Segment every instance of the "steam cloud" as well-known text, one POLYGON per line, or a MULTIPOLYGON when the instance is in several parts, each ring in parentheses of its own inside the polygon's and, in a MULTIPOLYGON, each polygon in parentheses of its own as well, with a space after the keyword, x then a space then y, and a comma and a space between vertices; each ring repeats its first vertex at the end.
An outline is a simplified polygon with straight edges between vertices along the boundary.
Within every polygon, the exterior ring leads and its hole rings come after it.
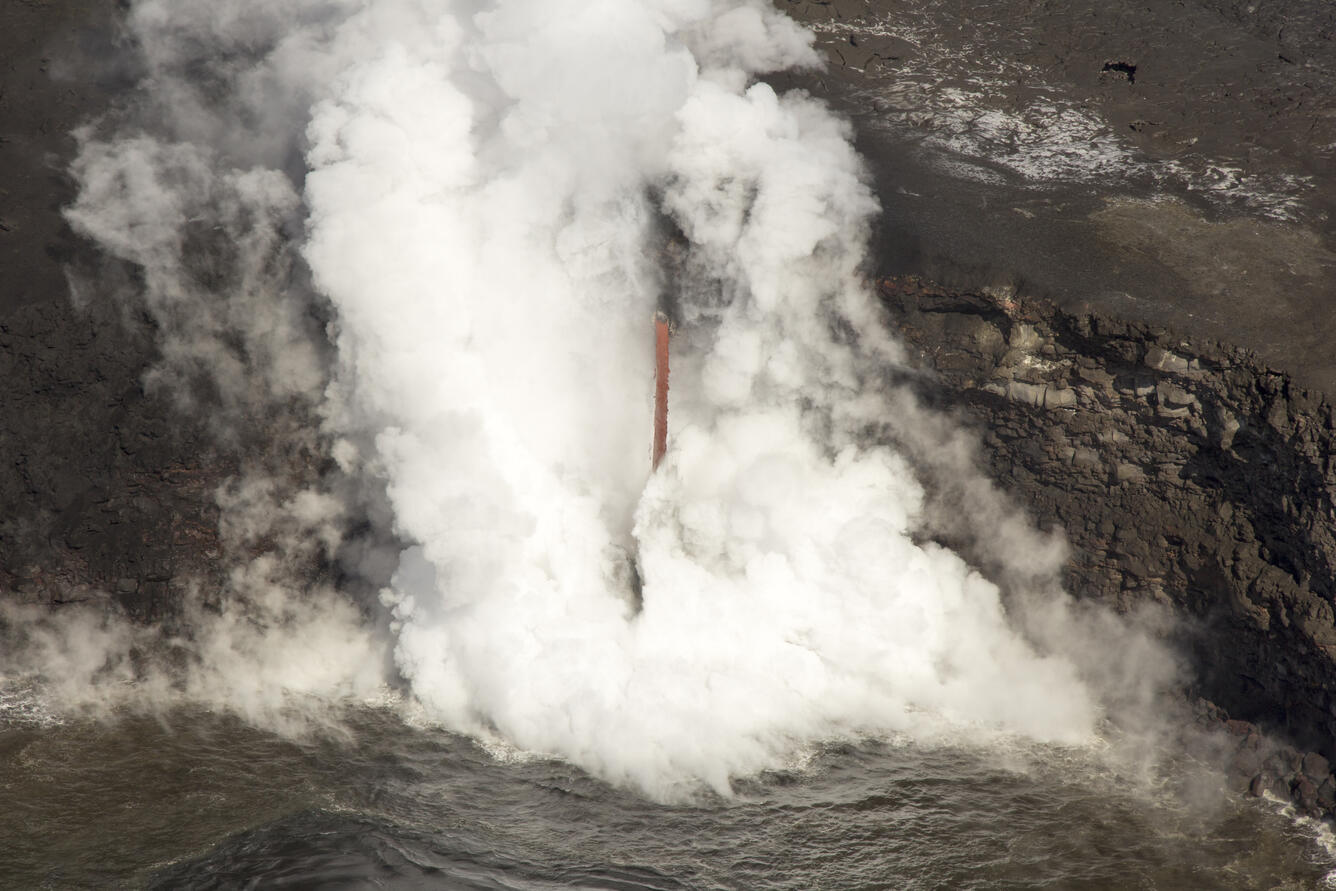
MULTIPOLYGON (((396 0, 271 3, 138 0, 129 16, 148 68, 138 107, 84 134, 73 223, 112 253, 145 267, 145 304, 164 325, 160 384, 178 389, 205 373, 225 403, 250 411, 301 402, 315 407, 347 477, 383 487, 403 550, 383 601, 396 669, 430 717, 454 729, 569 758, 603 777, 664 795, 703 782, 726 791, 730 778, 782 762, 804 744, 844 733, 992 729, 1066 743, 1091 739, 1102 710, 1100 672, 1154 687, 1168 663, 1149 643, 1135 655, 1142 668, 1081 657, 1092 628, 1053 588, 1062 548, 1031 529, 977 473, 959 434, 886 380, 901 358, 862 276, 869 225, 878 208, 845 124, 803 93, 778 94, 757 75, 817 63, 809 35, 761 0, 396 0), (985 546, 1019 594, 1008 615, 997 586, 921 533, 943 523, 919 477, 955 479, 957 505, 976 517, 951 521, 1006 545, 985 546), (665 299, 677 315, 668 457, 649 477, 652 312, 665 299), (295 244, 332 316, 333 359, 304 311, 295 244), (201 285, 189 232, 209 226, 228 275, 201 285)), ((305 640, 288 664, 299 688, 366 692, 379 639, 335 592, 291 592, 271 561, 238 569, 234 597, 268 618, 269 637, 202 614, 204 690, 240 676, 255 653, 305 640), (358 654, 312 680, 298 667, 358 654)), ((237 484, 228 503, 282 518, 297 548, 318 529, 333 548, 344 506, 328 492, 277 496, 262 481, 237 484)), ((1142 640, 1099 619, 1099 634, 1142 640)))

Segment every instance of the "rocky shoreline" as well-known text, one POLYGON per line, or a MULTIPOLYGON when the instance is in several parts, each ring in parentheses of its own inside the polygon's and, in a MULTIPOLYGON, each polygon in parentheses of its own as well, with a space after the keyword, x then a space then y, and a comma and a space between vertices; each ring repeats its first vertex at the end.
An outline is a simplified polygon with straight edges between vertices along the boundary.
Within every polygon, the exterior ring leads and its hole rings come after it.
MULTIPOLYGON (((927 374, 919 385, 926 399, 953 408, 981 434, 992 478, 1024 502, 1040 524, 1061 526, 1072 545, 1067 589, 1123 612, 1154 602, 1179 615, 1173 638, 1196 674, 1186 695, 1202 728, 1224 729, 1236 786, 1294 800, 1306 814, 1336 816, 1336 613, 1336 413, 1322 386, 1333 374, 1326 353, 1331 254, 1308 222, 1217 227, 1200 208, 1103 202, 1084 183, 1037 195, 986 178, 957 189, 923 163, 922 145, 867 132, 866 116, 891 117, 896 108, 863 103, 871 72, 898 73, 924 48, 891 33, 863 42, 855 25, 827 25, 822 45, 854 49, 840 57, 852 89, 832 70, 830 95, 853 111, 885 205, 879 289, 894 323, 927 374), (1228 287, 1188 287, 1172 301, 1159 292, 1221 256, 1268 244, 1277 252, 1228 287), (1218 334, 1237 321, 1244 349, 1220 344, 1218 334), (1271 301, 1297 284, 1308 289, 1275 313, 1271 301), (1142 233, 1134 225, 1152 217, 1166 228, 1142 233), (1204 234, 1213 239, 1205 253, 1186 250, 1204 234), (993 281, 1026 281, 1025 287, 981 288, 993 281), (1283 363, 1291 334, 1303 349, 1283 363), (1076 222, 1082 234, 1053 236, 1076 222), (912 273, 930 273, 952 285, 940 285, 912 273)), ((1 86, 0 248, 11 283, 0 297, 0 444, 11 463, 0 479, 0 591, 7 600, 54 606, 91 600, 145 623, 171 621, 190 586, 227 572, 217 493, 250 461, 276 461, 308 483, 320 480, 331 462, 286 425, 278 446, 259 438, 225 446, 141 384, 157 358, 152 321, 109 300, 72 301, 66 274, 71 268, 111 289, 133 286, 133 271, 105 262, 62 223, 59 210, 73 201, 69 132, 134 76, 113 66, 86 70, 50 62, 80 40, 105 50, 113 3, 20 4, 0 11, 0 40, 13 50, 1 86)), ((1104 44, 1085 47, 1098 89, 1150 152, 1177 153, 1165 139, 1131 126, 1161 116, 1162 99, 1120 94, 1131 79, 1100 78, 1104 44)), ((1286 66, 1306 65, 1302 99, 1327 83, 1330 40, 1314 31, 1285 36, 1282 49, 1296 59, 1266 60, 1268 83, 1284 81, 1286 66)), ((831 10, 853 20, 869 3, 789 3, 818 25, 831 10)), ((1289 170, 1283 132, 1256 152, 1276 177, 1289 170)), ((1237 127, 1264 126, 1265 97, 1251 96, 1237 127)), ((1138 84, 1153 84, 1155 45, 1138 52, 1138 84)), ((1318 210, 1333 203, 1329 180, 1318 179, 1318 210)), ((1299 173, 1319 178, 1329 157, 1314 157, 1299 173)), ((254 418, 255 431, 273 436, 274 418, 254 418)), ((1329 128, 1336 119, 1323 104, 1314 127, 1329 128)), ((1286 128, 1302 124, 1298 111, 1284 111, 1286 128)), ((1189 134, 1191 108, 1173 120, 1189 134)), ((924 132, 950 123, 909 122, 924 132)), ((1248 50, 1269 55, 1265 39, 1248 50)))
POLYGON ((933 377, 923 385, 927 398, 958 408, 983 437, 992 475, 1043 523, 1060 525, 1072 547, 1066 579, 1067 590, 1126 613, 1147 602, 1169 606, 1178 619, 1172 638, 1196 675, 1188 695, 1210 703, 1197 709, 1207 723, 1225 721, 1240 746, 1234 765, 1254 791, 1291 789, 1306 809, 1331 815, 1336 799, 1326 759, 1336 755, 1336 636, 1330 598, 1336 555, 1333 498, 1336 493, 1336 461, 1331 458, 1336 419, 1327 397, 1304 389, 1245 350, 1180 338, 1167 329, 1112 318, 1095 310, 1074 312, 1013 292, 952 290, 912 276, 880 278, 879 292, 903 340, 933 377))

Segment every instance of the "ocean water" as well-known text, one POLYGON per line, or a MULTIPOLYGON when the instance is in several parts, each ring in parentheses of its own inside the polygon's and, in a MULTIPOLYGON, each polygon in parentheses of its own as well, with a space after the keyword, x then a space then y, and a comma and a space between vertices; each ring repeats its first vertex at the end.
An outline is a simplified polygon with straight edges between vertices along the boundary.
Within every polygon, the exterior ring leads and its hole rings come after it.
POLYGON ((0 732, 0 836, 0 888, 487 888, 491 889, 880 888, 1256 889, 1321 887, 1333 863, 1317 830, 1282 814, 1278 805, 1224 792, 1217 777, 1178 764, 1138 777, 1111 767, 1099 751, 1020 743, 922 746, 904 738, 815 746, 790 767, 735 782, 731 797, 705 792, 666 804, 605 784, 560 759, 522 755, 407 720, 391 707, 340 710, 337 727, 296 740, 255 729, 228 715, 188 709, 96 721, 41 722, 13 715, 0 732))

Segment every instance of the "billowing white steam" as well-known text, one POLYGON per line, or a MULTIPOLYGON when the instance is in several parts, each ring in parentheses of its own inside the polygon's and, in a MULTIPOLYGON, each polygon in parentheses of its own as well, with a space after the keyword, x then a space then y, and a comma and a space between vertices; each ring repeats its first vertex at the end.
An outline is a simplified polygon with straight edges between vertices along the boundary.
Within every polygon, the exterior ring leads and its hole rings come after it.
POLYGON ((1089 729, 1093 710, 1066 664, 1038 659, 1007 629, 995 590, 948 552, 909 541, 922 494, 901 459, 852 436, 888 408, 862 370, 892 358, 857 272, 872 202, 844 127, 815 102, 746 83, 756 68, 810 60, 788 22, 760 6, 553 3, 505 3, 473 20, 471 35, 445 17, 420 46, 394 45, 351 64, 335 97, 317 106, 311 127, 308 261, 338 310, 344 424, 372 417, 380 431, 368 460, 387 478, 400 534, 412 541, 388 598, 400 622, 397 655, 419 698, 453 727, 493 728, 520 747, 564 754, 605 775, 651 787, 682 775, 714 781, 767 764, 797 741, 845 730, 913 727, 915 710, 1069 739, 1089 729), (648 484, 651 314, 665 287, 680 304, 669 458, 648 484), (651 193, 687 237, 693 274, 665 282, 651 193), (644 610, 635 614, 622 547, 639 554, 644 610))
MULTIPOLYGON (((182 250, 170 231, 188 215, 183 193, 208 195, 192 172, 207 164, 225 220, 273 221, 292 207, 276 172, 305 155, 303 255, 333 309, 337 365, 322 408, 346 471, 384 481, 405 550, 383 604, 393 612, 396 665, 430 715, 451 727, 566 757, 606 777, 658 792, 700 780, 725 789, 729 777, 775 763, 802 743, 844 733, 911 730, 944 721, 1073 742, 1091 734, 1098 707, 1067 659, 1038 655, 1007 622, 996 589, 945 548, 915 542, 925 496, 908 462, 874 438, 905 398, 883 384, 881 372, 899 358, 859 272, 875 204, 844 125, 818 102, 755 82, 756 74, 815 62, 808 36, 762 0, 385 0, 287 3, 143 0, 133 18, 149 57, 161 139, 89 141, 77 170, 86 188, 71 219, 123 256, 170 274, 148 282, 186 330, 195 296, 171 284, 182 250), (675 305, 669 455, 657 474, 649 476, 652 313, 665 297, 675 305), (212 106, 178 81, 187 47, 214 46, 212 106), (126 216, 154 218, 146 202, 172 211, 141 231, 126 216), (132 174, 158 191, 122 187, 132 174), (253 218, 235 207, 254 196, 253 218)), ((261 391, 310 386, 305 345, 291 377, 281 344, 297 329, 239 321, 258 375, 282 375, 261 391)), ((282 320, 283 293, 271 279, 244 277, 238 294, 213 295, 234 310, 269 300, 282 320)))

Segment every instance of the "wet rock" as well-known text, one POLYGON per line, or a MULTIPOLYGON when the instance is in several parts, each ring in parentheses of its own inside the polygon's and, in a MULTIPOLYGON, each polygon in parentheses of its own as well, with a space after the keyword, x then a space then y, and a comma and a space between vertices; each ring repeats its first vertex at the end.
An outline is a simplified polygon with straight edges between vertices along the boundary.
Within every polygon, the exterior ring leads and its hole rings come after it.
POLYGON ((1303 775, 1298 766, 1301 762, 1302 754, 1292 753, 1293 757, 1282 756, 1269 759, 1268 765, 1288 782, 1292 787, 1303 775))
POLYGON ((1322 782, 1330 777, 1331 770, 1327 759, 1315 752, 1308 752, 1303 757, 1301 767, 1302 773, 1315 782, 1322 782))
POLYGON ((1331 817, 1336 809, 1336 780, 1329 776, 1318 787, 1316 795, 1316 804, 1325 816, 1331 817))
POLYGON ((1322 810, 1317 800, 1318 787, 1306 776, 1300 775, 1291 785, 1291 796, 1298 809, 1307 816, 1318 817, 1322 816, 1322 810))
POLYGON ((1265 759, 1259 745, 1242 747, 1235 755, 1230 767, 1231 771, 1235 772, 1244 776, 1251 776, 1260 774, 1263 770, 1265 759))
POLYGON ((1291 784, 1267 770, 1253 777, 1248 788, 1249 794, 1259 798, 1267 796, 1283 801, 1291 799, 1291 784))

